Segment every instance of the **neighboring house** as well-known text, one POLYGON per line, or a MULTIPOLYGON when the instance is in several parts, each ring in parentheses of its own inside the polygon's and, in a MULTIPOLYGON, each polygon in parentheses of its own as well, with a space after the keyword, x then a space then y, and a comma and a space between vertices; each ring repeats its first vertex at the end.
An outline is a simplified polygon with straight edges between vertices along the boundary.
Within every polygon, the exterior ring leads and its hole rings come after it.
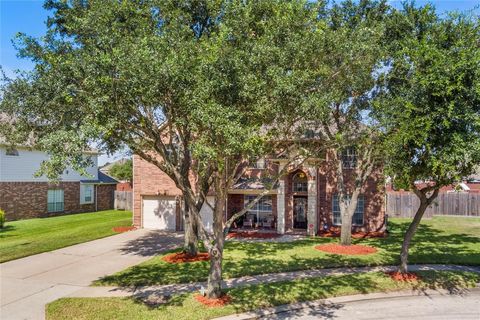
MULTIPOLYGON (((110 176, 110 169, 116 164, 122 164, 129 160, 128 159, 122 158, 111 163, 107 163, 100 167, 99 170, 103 173, 110 176)), ((121 180, 120 182, 119 180, 116 189, 118 191, 124 191, 131 192, 133 189, 132 183, 129 181, 125 180, 121 180)))
MULTIPOLYGON (((291 232, 314 234, 327 230, 339 228, 341 224, 340 210, 338 202, 335 172, 327 153, 326 159, 318 161, 306 161, 302 167, 293 169, 279 181, 278 186, 261 199, 236 225, 251 228, 259 227, 274 230, 281 234, 291 232)), ((183 226, 182 219, 182 196, 172 180, 155 166, 137 156, 133 156, 134 224, 138 227, 172 230, 181 230, 183 226)), ((381 173, 378 169, 368 180, 364 191, 359 199, 357 210, 353 218, 353 230, 363 232, 380 232, 385 231, 384 189, 380 177, 381 173)), ((277 171, 286 165, 286 161, 279 159, 261 159, 246 170, 244 177, 233 189, 229 190, 225 215, 228 217, 237 212, 264 190, 265 170, 277 171)), ((205 204, 201 211, 203 221, 210 230, 212 222, 212 209, 205 204)), ((356 164, 353 154, 345 153, 344 165, 356 164)), ((347 174, 346 181, 353 183, 352 174, 347 174)), ((206 199, 213 204, 213 196, 206 199)))
POLYGON ((12 220, 60 215, 74 213, 97 211, 112 209, 114 204, 114 191, 116 187, 117 181, 98 170, 97 161, 98 153, 91 151, 84 154, 92 159, 93 165, 87 168, 88 176, 82 176, 72 169, 67 169, 62 175, 57 184, 52 183, 45 177, 35 177, 35 172, 39 169, 41 162, 48 159, 48 155, 44 152, 20 147, 13 149, 0 144, 0 208, 6 212, 6 219, 12 220))

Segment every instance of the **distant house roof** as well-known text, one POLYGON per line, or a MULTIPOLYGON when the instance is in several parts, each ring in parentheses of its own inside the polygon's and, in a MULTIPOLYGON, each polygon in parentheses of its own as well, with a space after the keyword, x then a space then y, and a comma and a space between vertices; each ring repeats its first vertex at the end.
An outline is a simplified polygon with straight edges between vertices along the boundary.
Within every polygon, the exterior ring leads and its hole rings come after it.
POLYGON ((79 181, 82 183, 89 184, 117 184, 120 182, 118 181, 112 177, 98 170, 98 179, 96 180, 83 180, 79 181))
POLYGON ((108 175, 109 170, 116 164, 122 164, 129 160, 130 159, 125 158, 121 158, 123 159, 120 159, 110 163, 110 162, 107 163, 100 167, 99 170, 104 173, 107 173, 108 175))

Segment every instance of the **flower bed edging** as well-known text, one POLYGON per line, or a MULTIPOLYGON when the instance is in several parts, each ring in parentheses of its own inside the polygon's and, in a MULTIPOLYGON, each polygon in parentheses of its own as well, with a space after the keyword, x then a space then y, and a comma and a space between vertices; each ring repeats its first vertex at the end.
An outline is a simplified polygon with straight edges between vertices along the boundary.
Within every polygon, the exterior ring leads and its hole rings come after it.
POLYGON ((339 244, 332 243, 319 245, 313 247, 317 250, 328 253, 344 255, 364 255, 373 254, 379 251, 373 247, 361 245, 356 245, 344 246, 339 244))
POLYGON ((202 261, 208 261, 209 259, 209 254, 207 253, 199 253, 195 256, 190 255, 182 252, 178 253, 174 253, 166 255, 161 259, 164 261, 170 263, 186 263, 202 261))

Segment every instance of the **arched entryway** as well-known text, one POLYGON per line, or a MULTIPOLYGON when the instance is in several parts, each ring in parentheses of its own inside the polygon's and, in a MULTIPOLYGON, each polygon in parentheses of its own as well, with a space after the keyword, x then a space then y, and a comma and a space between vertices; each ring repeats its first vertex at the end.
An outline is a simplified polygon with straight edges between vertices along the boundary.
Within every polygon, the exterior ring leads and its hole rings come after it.
POLYGON ((293 229, 299 229, 306 230, 308 226, 308 178, 306 173, 300 170, 293 173, 291 180, 292 200, 292 225, 293 229))

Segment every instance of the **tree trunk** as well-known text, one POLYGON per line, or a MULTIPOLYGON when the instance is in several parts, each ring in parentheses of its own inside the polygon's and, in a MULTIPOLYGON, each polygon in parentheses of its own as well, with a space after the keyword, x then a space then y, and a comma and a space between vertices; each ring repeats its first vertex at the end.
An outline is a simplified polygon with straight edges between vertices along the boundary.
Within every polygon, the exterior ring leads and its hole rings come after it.
POLYGON ((340 241, 341 245, 348 246, 352 244, 352 220, 357 206, 359 193, 361 193, 356 189, 352 194, 350 199, 348 201, 346 196, 339 195, 339 203, 341 214, 342 219, 341 228, 341 236, 340 241))
POLYGON ((209 251, 210 257, 210 267, 208 279, 207 292, 207 298, 220 298, 222 294, 222 272, 223 250, 223 240, 221 240, 209 251))
POLYGON ((343 216, 342 215, 341 235, 341 245, 347 246, 351 245, 352 235, 351 231, 352 225, 352 218, 348 213, 343 216))
POLYGON ((420 205, 414 216, 413 220, 406 231, 402 245, 400 256, 400 261, 399 272, 404 273, 408 273, 408 258, 410 243, 416 231, 427 208, 438 195, 439 189, 436 189, 431 196, 427 198, 425 193, 419 191, 415 191, 415 194, 419 197, 420 201, 420 205))
POLYGON ((404 239, 402 245, 400 257, 400 264, 399 271, 402 273, 408 273, 408 256, 410 243, 426 210, 428 206, 425 200, 421 200, 421 204, 416 212, 413 220, 409 226, 404 236, 404 239))
POLYGON ((184 228, 184 251, 186 254, 194 256, 198 254, 198 235, 197 222, 194 216, 190 211, 187 203, 185 203, 184 216, 185 227, 184 228))
POLYGON ((223 253, 225 237, 224 232, 224 223, 223 219, 226 200, 226 193, 225 182, 223 175, 219 175, 215 184, 215 192, 216 192, 214 209, 213 224, 213 230, 214 242, 209 249, 210 259, 210 267, 207 288, 207 298, 220 298, 222 294, 222 271, 223 253))

